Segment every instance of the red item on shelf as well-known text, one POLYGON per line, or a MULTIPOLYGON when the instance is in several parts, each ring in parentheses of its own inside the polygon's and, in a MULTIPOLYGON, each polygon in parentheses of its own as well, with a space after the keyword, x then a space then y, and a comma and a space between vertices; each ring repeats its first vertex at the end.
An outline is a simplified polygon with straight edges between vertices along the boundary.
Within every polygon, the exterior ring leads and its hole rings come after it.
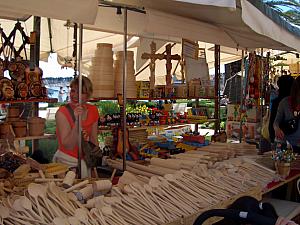
POLYGON ((183 137, 183 141, 192 142, 196 142, 201 144, 205 143, 205 136, 199 135, 192 135, 184 134, 183 137))

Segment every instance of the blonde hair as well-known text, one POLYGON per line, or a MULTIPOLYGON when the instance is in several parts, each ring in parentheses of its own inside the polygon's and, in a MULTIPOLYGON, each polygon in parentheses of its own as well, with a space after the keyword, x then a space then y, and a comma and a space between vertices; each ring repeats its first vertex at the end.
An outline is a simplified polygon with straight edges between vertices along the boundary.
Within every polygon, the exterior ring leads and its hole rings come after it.
MULTIPOLYGON (((82 76, 82 93, 86 93, 88 97, 89 98, 90 98, 93 92, 93 86, 91 81, 88 77, 84 76, 82 76)), ((70 87, 72 88, 77 87, 79 87, 79 76, 75 77, 70 83, 70 87)))

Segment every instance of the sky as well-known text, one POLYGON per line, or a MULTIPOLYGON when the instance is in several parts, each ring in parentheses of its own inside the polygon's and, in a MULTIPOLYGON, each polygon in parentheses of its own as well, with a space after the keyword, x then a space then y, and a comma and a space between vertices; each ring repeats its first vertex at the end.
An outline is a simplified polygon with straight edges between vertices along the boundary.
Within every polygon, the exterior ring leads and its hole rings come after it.
POLYGON ((73 77, 74 73, 74 70, 70 68, 67 68, 61 69, 61 65, 58 63, 57 58, 57 54, 55 53, 51 53, 48 59, 48 62, 41 61, 39 62, 39 66, 43 71, 43 78, 52 77, 73 77))

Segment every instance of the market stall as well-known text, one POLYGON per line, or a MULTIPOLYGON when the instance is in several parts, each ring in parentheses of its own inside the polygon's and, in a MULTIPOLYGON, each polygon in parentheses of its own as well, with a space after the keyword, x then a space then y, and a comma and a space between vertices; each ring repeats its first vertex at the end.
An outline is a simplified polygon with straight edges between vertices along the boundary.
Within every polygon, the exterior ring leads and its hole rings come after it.
MULTIPOLYGON (((1 205, 1 218, 4 224, 130 224, 192 224, 197 216, 205 210, 212 208, 226 207, 237 198, 244 195, 250 195, 260 200, 263 188, 273 181, 282 179, 275 171, 256 163, 257 153, 255 146, 247 144, 214 143, 209 145, 204 135, 197 133, 182 134, 185 143, 181 142, 181 147, 170 148, 163 157, 145 152, 145 157, 141 157, 128 143, 127 126, 141 126, 132 128, 128 132, 132 132, 131 137, 135 142, 142 143, 137 137, 148 143, 139 120, 132 119, 133 115, 126 115, 126 94, 136 94, 134 89, 136 84, 132 64, 133 52, 127 52, 126 43, 127 21, 127 8, 123 6, 118 6, 124 9, 124 51, 117 53, 117 58, 119 77, 118 81, 123 100, 118 95, 118 91, 113 93, 109 92, 116 83, 108 83, 112 80, 101 80, 100 85, 105 84, 109 87, 105 93, 103 87, 98 88, 100 95, 107 94, 111 96, 98 96, 97 100, 118 99, 120 106, 124 108, 119 115, 112 115, 123 119, 109 120, 110 124, 103 124, 103 128, 108 129, 115 126, 118 132, 117 149, 114 159, 106 159, 109 166, 118 170, 124 170, 123 175, 117 179, 89 179, 81 180, 75 179, 75 173, 71 171, 63 164, 56 164, 40 165, 15 152, 9 143, 1 146, 5 153, 2 161, 8 172, 3 172, 0 190, 3 197, 1 205), (152 158, 148 161, 126 162, 128 155, 133 159, 139 159, 152 158), (123 126, 123 133, 119 132, 119 126, 123 126), (12 162, 16 165, 7 165, 6 162, 12 162), (118 179, 118 186, 113 184, 118 179)), ((216 98, 215 88, 204 88, 199 96, 200 84, 193 82, 189 85, 190 94, 184 93, 182 97, 173 94, 172 90, 170 60, 180 60, 181 56, 172 54, 169 44, 165 53, 161 53, 156 57, 166 60, 167 88, 163 87, 155 93, 160 95, 145 98, 149 100, 171 100, 182 99, 216 98)), ((154 125, 156 128, 159 122, 165 125, 173 125, 176 116, 164 115, 157 115, 154 111, 149 119, 145 118, 145 125, 154 125)), ((203 115, 200 106, 191 115, 181 118, 183 123, 192 122, 196 124, 208 119, 203 115)), ((100 43, 97 57, 102 59, 93 64, 94 79, 99 80, 95 74, 102 73, 96 70, 98 65, 108 54, 101 54, 103 46, 112 58, 110 45, 100 43)), ((270 42, 279 48, 294 48, 293 44, 280 43, 270 42)), ((161 135, 156 135, 155 139, 150 141, 170 145, 161 135)), ((250 47, 241 43, 232 43, 232 38, 227 38, 230 47, 238 45, 245 48, 250 47)), ((140 89, 148 88, 148 83, 140 83, 140 89)), ((79 62, 82 56, 82 49, 79 47, 79 62)), ((113 73, 112 69, 107 65, 106 72, 113 73)), ((134 100, 140 100, 135 96, 129 96, 134 100)), ((263 36, 263 41, 272 39, 263 36)), ((82 42, 82 32, 79 40, 82 42)), ((76 22, 82 21, 72 18, 76 22)), ((81 75, 79 66, 79 77, 81 75)))

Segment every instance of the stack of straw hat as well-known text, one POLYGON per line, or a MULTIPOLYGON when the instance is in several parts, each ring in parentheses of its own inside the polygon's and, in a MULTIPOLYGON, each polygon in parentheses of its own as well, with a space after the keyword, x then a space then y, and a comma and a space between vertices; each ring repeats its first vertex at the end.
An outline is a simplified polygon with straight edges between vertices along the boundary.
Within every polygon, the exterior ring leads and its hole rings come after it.
POLYGON ((95 55, 92 59, 92 65, 90 69, 89 77, 93 84, 93 97, 98 97, 113 98, 114 96, 114 84, 113 61, 113 57, 112 44, 104 43, 99 43, 97 44, 97 48, 95 51, 95 55))
MULTIPOLYGON (((136 87, 136 83, 134 65, 134 52, 132 51, 127 51, 127 69, 126 90, 126 97, 129 98, 136 98, 137 94, 136 87)), ((123 86, 123 58, 124 52, 122 51, 117 51, 115 57, 114 64, 115 84, 115 95, 120 94, 122 94, 123 86)))

